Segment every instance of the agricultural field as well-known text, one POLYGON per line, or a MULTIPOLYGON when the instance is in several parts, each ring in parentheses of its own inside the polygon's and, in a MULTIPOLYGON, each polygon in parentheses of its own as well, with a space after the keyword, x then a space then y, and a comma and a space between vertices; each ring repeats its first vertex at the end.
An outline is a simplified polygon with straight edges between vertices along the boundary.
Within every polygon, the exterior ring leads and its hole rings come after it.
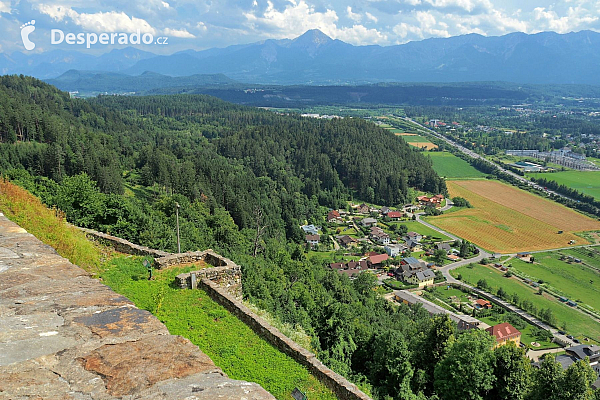
POLYGON ((431 141, 427 138, 419 135, 403 135, 402 137, 406 142, 411 143, 417 143, 415 142, 421 143, 425 142, 429 142, 431 141))
POLYGON ((430 152, 426 154, 432 159, 434 169, 440 176, 450 179, 483 178, 485 174, 472 167, 469 163, 449 152, 430 152))
POLYGON ((447 181, 450 195, 467 198, 473 207, 444 215, 427 218, 427 221, 445 230, 470 241, 489 251, 503 253, 511 253, 522 251, 543 250, 566 247, 569 241, 573 240, 580 244, 585 240, 573 233, 600 229, 600 222, 578 213, 564 206, 497 181, 480 180, 447 181), (565 231, 560 235, 558 231, 565 231))
POLYGON ((544 178, 548 180, 552 180, 560 184, 563 184, 568 187, 579 191, 585 194, 592 196, 597 200, 600 200, 600 171, 560 171, 562 172, 548 173, 532 173, 527 176, 538 178, 544 178))
POLYGON ((386 224, 390 226, 397 225, 406 225, 409 232, 413 231, 425 236, 438 238, 443 241, 448 241, 452 239, 416 221, 400 221, 398 222, 389 222, 386 224))
POLYGON ((587 315, 560 302, 552 296, 546 294, 542 295, 536 294, 536 289, 525 284, 513 277, 509 278, 504 277, 502 272, 491 267, 474 264, 475 265, 461 267, 455 270, 451 271, 452 276, 456 277, 460 274, 463 282, 468 283, 475 286, 480 279, 485 279, 488 284, 494 293, 501 287, 510 295, 518 294, 520 301, 527 300, 531 302, 538 310, 545 309, 550 309, 556 318, 560 327, 566 326, 568 333, 580 338, 585 336, 600 342, 600 325, 587 315))
MULTIPOLYGON (((510 261, 511 266, 517 271, 532 279, 541 280, 551 288, 556 290, 562 295, 579 303, 584 303, 600 311, 600 272, 581 263, 570 263, 560 260, 561 252, 546 252, 535 254, 535 261, 533 264, 518 260, 510 261)), ((583 259, 582 255, 577 254, 573 256, 583 259)))

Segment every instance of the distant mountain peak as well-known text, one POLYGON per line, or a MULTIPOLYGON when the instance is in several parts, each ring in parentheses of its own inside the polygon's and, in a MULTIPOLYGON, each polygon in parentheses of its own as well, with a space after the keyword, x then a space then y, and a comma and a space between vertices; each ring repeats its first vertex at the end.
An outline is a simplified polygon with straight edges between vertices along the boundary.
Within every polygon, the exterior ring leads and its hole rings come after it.
POLYGON ((320 45, 328 43, 334 40, 333 39, 318 29, 312 29, 305 32, 305 33, 293 40, 294 43, 299 44, 307 44, 320 45))

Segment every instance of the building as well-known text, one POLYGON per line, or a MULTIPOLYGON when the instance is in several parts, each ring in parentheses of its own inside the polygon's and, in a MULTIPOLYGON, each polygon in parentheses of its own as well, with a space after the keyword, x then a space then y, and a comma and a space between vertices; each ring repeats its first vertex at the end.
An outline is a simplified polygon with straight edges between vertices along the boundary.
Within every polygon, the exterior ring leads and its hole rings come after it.
POLYGON ((389 218, 396 221, 400 219, 404 216, 404 213, 403 213, 399 211, 390 211, 385 215, 389 218))
POLYGON ((389 258, 388 254, 378 254, 376 255, 372 255, 370 256, 368 261, 371 268, 380 268, 383 266, 383 262, 389 259, 389 258))
POLYGON ((419 201, 420 206, 435 207, 441 207, 444 197, 442 194, 438 194, 431 197, 425 196, 421 196, 417 197, 418 202, 419 201))
POLYGON ((408 241, 413 240, 411 241, 420 242, 423 238, 424 237, 420 234, 412 231, 407 233, 405 238, 407 242, 408 241))
POLYGON ((519 344, 520 346, 521 332, 519 331, 509 323, 501 323, 488 328, 487 327, 486 331, 496 338, 496 343, 495 348, 506 344, 509 342, 514 342, 518 348, 519 344))
POLYGON ((377 220, 374 218, 368 217, 361 220, 361 224, 366 227, 370 227, 378 225, 377 224, 377 220))
POLYGON ((442 250, 446 252, 448 254, 451 250, 451 248, 449 244, 447 243, 440 243, 436 244, 436 250, 442 250))
POLYGON ((478 309, 490 309, 492 308, 492 304, 490 301, 482 299, 477 299, 474 304, 474 307, 478 309))
POLYGON ((371 230, 370 234, 370 238, 374 241, 382 245, 386 245, 390 243, 390 238, 388 234, 384 232, 381 228, 376 227, 372 227, 371 230))
POLYGON ((310 244, 312 248, 318 245, 320 241, 320 235, 306 235, 305 238, 306 243, 310 244))
POLYGON ((406 250, 406 246, 405 245, 397 244, 387 244, 384 248, 384 249, 389 256, 393 258, 401 254, 406 250))
POLYGON ((356 247, 358 245, 358 241, 355 239, 347 235, 343 235, 345 236, 340 236, 339 235, 338 240, 341 245, 346 248, 352 247, 356 247))
POLYGON ((423 269, 425 270, 418 271, 410 276, 405 282, 416 285, 421 288, 434 284, 435 274, 431 269, 423 269))
MULTIPOLYGON (((556 357, 556 361, 560 363, 563 369, 567 369, 571 365, 580 360, 584 360, 587 356, 589 359, 590 365, 595 372, 597 377, 596 381, 591 385, 596 389, 600 389, 600 346, 596 345, 591 345, 584 344, 565 348, 566 354, 560 355, 556 357)), ((534 366, 539 367, 539 363, 534 363, 534 366)))
POLYGON ((332 223, 341 223, 344 221, 343 220, 340 214, 337 210, 333 210, 329 212, 327 216, 327 222, 332 223))
POLYGON ((308 225, 305 225, 301 226, 301 228, 306 234, 317 235, 318 233, 318 227, 312 224, 308 225))
POLYGON ((368 214, 370 211, 370 207, 367 205, 363 203, 364 204, 359 205, 356 211, 356 212, 364 214, 368 214))

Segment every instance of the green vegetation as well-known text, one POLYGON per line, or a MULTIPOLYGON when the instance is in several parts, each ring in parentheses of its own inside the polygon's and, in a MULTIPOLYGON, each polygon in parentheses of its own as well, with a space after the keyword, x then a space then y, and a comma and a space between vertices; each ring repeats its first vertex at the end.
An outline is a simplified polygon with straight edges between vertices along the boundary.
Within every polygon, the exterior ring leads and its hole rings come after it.
POLYGON ((419 135, 405 135, 401 137, 407 142, 410 143, 420 143, 427 142, 431 141, 427 138, 419 135))
POLYGON ((449 152, 431 151, 426 154, 432 159, 434 170, 441 176, 452 179, 484 178, 485 174, 479 171, 469 164, 469 163, 449 152))
POLYGON ((531 308, 535 307, 535 311, 539 313, 543 310, 550 310, 556 321, 557 327, 562 327, 565 325, 570 333, 575 336, 586 336, 597 341, 600 341, 600 324, 596 323, 592 318, 560 302, 553 297, 546 294, 542 295, 537 295, 537 289, 529 286, 521 282, 514 278, 508 278, 504 277, 502 272, 490 267, 479 265, 469 265, 454 270, 450 273, 455 277, 460 274, 464 282, 475 285, 481 280, 485 280, 493 293, 497 293, 500 287, 508 296, 512 297, 512 303, 519 305, 524 301, 530 302, 531 308))
POLYGON ((306 392, 311 399, 336 399, 332 392, 313 377, 306 369, 259 337, 247 326, 214 301, 202 290, 183 290, 174 288, 171 284, 177 274, 188 271, 193 267, 169 269, 163 272, 157 271, 152 281, 147 280, 148 273, 140 258, 129 258, 121 257, 113 259, 101 276, 105 284, 132 300, 137 306, 153 313, 168 327, 170 333, 188 338, 204 352, 233 379, 245 380, 258 383, 278 398, 288 398, 293 389, 297 387, 306 392))
POLYGON ((532 173, 527 175, 537 178, 543 178, 554 181, 560 185, 564 185, 572 189, 574 189, 587 195, 593 196, 596 200, 600 201, 600 171, 559 171, 561 172, 547 173, 532 173))
MULTIPOLYGON (((561 252, 535 253, 535 261, 533 264, 524 262, 520 260, 511 261, 512 267, 517 271, 536 281, 544 282, 542 286, 546 286, 554 292, 565 296, 579 303, 585 303, 600 311, 600 275, 599 271, 575 262, 569 263, 565 260, 561 260, 561 252)), ((585 257, 587 262, 590 258, 585 251, 583 252, 573 252, 574 257, 582 259, 585 257)), ((591 259, 595 260, 596 254, 591 252, 592 256, 591 259)))
POLYGON ((393 222, 387 223, 391 226, 395 226, 404 225, 407 227, 407 232, 413 231, 418 233, 424 236, 436 238, 439 240, 446 241, 451 240, 450 238, 440 233, 435 230, 424 225, 416 221, 401 221, 397 222, 393 222))

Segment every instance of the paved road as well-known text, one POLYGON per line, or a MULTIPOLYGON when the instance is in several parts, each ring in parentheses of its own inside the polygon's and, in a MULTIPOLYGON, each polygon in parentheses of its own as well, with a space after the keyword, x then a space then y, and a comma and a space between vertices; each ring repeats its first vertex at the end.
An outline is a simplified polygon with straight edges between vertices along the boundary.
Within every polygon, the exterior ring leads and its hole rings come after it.
POLYGON ((526 354, 528 358, 534 362, 538 362, 540 357, 545 354, 554 353, 558 353, 564 351, 564 348, 560 347, 561 348, 557 348, 538 350, 528 350, 526 354))
POLYGON ((577 201, 569 197, 545 188, 532 182, 526 178, 506 169, 495 163, 470 150, 439 133, 429 128, 424 126, 409 118, 403 117, 399 117, 406 121, 415 124, 433 136, 460 150, 463 153, 473 158, 479 159, 497 168, 501 171, 538 190, 542 191, 549 195, 553 195, 573 201, 577 201))

